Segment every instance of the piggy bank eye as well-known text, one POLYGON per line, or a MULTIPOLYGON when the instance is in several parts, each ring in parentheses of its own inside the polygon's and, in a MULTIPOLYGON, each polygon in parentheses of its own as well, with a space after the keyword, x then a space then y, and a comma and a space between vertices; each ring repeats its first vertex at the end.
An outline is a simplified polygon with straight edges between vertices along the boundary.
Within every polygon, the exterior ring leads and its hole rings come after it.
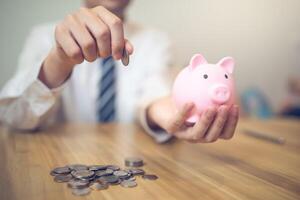
POLYGON ((209 75, 205 74, 203 75, 204 79, 207 79, 209 77, 207 76, 209 75))
POLYGON ((225 78, 228 79, 228 75, 226 74, 225 73, 225 78))

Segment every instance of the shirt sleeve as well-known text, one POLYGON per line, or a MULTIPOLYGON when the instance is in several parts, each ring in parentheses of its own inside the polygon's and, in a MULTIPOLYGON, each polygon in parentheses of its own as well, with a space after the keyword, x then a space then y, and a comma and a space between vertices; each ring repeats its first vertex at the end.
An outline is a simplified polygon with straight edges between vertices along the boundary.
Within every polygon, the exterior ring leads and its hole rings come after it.
POLYGON ((4 87, 0 93, 0 121, 5 124, 13 128, 25 130, 32 130, 41 126, 49 117, 49 115, 53 115, 55 105, 57 105, 59 96, 60 96, 63 86, 51 90, 38 79, 38 75, 43 61, 49 52, 52 45, 51 41, 48 36, 52 35, 48 27, 37 27, 32 31, 27 39, 23 50, 20 56, 18 68, 15 74, 4 87))
POLYGON ((154 138, 156 142, 160 143, 164 143, 170 140, 173 137, 164 130, 152 130, 147 121, 147 109, 151 103, 159 98, 164 97, 170 94, 170 85, 167 79, 170 68, 171 62, 171 43, 167 35, 163 33, 154 31, 148 33, 147 43, 143 45, 146 46, 144 54, 149 58, 144 60, 146 70, 145 70, 143 82, 141 84, 141 97, 139 101, 138 112, 138 119, 141 125, 148 134, 154 138))

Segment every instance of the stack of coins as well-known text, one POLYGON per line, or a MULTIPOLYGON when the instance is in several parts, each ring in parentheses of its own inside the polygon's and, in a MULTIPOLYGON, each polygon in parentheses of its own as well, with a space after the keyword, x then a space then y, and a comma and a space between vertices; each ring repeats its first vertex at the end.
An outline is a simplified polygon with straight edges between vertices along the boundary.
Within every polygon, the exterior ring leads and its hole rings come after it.
POLYGON ((125 163, 126 169, 122 169, 116 165, 90 165, 90 166, 79 164, 75 164, 67 165, 63 167, 57 167, 50 171, 50 175, 54 176, 54 181, 60 183, 67 183, 68 188, 72 189, 72 194, 78 196, 82 196, 87 195, 93 190, 104 190, 108 189, 112 185, 120 185, 125 188, 132 188, 137 186, 136 177, 139 176, 146 180, 156 180, 158 177, 152 174, 146 174, 144 170, 136 167, 142 167, 144 164, 143 159, 130 157, 125 159, 125 163))
POLYGON ((142 164, 144 164, 142 159, 137 157, 128 157, 130 158, 126 158, 125 161, 125 166, 130 167, 140 167, 144 165, 142 164))

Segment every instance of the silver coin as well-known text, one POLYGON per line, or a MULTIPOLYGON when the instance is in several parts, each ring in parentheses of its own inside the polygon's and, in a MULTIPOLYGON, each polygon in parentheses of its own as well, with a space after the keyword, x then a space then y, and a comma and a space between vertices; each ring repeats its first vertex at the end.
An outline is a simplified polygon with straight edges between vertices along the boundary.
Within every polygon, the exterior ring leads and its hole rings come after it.
POLYGON ((74 180, 70 180, 67 185, 68 185, 69 188, 78 188, 76 189, 84 188, 88 187, 89 183, 88 181, 85 181, 73 179, 74 180))
POLYGON ((107 169, 107 165, 91 165, 90 167, 89 165, 89 170, 95 171, 102 170, 106 170, 107 169))
POLYGON ((153 174, 145 174, 141 177, 144 179, 149 180, 154 180, 158 179, 158 176, 157 176, 153 174))
POLYGON ((105 176, 103 177, 107 182, 111 184, 112 183, 117 183, 119 181, 119 177, 118 177, 114 175, 108 175, 110 176, 105 176))
POLYGON ((137 179, 134 177, 130 177, 127 179, 124 180, 134 181, 137 179))
POLYGON ((119 171, 114 171, 114 173, 112 173, 116 176, 121 177, 127 177, 128 176, 128 172, 127 172, 123 170, 117 170, 119 171))
MULTIPOLYGON (((96 171, 95 174, 97 177, 105 176, 107 174, 106 171, 107 170, 98 170, 100 171, 96 171)), ((110 174, 109 173, 109 175, 110 175, 110 174)))
POLYGON ((129 174, 125 177, 123 178, 128 179, 130 177, 134 176, 133 175, 128 169, 123 170, 129 174))
POLYGON ((120 170, 120 167, 116 165, 109 165, 108 164, 107 169, 110 169, 114 171, 120 170))
POLYGON ((97 175, 98 177, 112 175, 114 171, 111 169, 108 169, 104 170, 96 171, 95 175, 96 173, 96 177, 97 175))
POLYGON ((100 177, 96 179, 95 182, 99 182, 101 184, 108 184, 107 179, 106 181, 105 177, 100 177))
POLYGON ((119 177, 121 180, 127 180, 132 177, 134 176, 128 174, 127 176, 119 177))
POLYGON ((87 181, 85 182, 90 182, 94 181, 96 177, 94 176, 87 178, 81 178, 78 180, 87 181))
POLYGON ((84 196, 89 194, 90 193, 90 189, 87 187, 88 188, 84 188, 78 189, 79 188, 73 189, 72 190, 72 194, 76 195, 77 196, 84 196))
POLYGON ((54 177, 54 181, 59 183, 66 182, 67 182, 73 179, 72 175, 70 174, 64 175, 66 174, 59 174, 54 177))
POLYGON ((127 180, 123 180, 121 183, 121 186, 128 188, 136 187, 137 185, 138 184, 134 181, 127 180))
POLYGON ((119 185, 120 184, 122 180, 120 179, 118 179, 118 181, 110 183, 108 184, 113 185, 119 185))
MULTIPOLYGON (((125 171, 129 174, 131 174, 131 173, 130 169, 132 168, 128 168, 123 170, 125 171)), ((134 167, 134 169, 135 169, 135 168, 134 167)))
POLYGON ((88 170, 79 170, 75 171, 72 171, 71 173, 75 178, 82 179, 88 179, 94 176, 96 174, 92 171, 88 170))
POLYGON ((103 183, 95 182, 91 184, 90 187, 91 188, 94 190, 103 190, 108 188, 110 186, 106 183, 103 183))
POLYGON ((52 172, 56 174, 67 174, 71 172, 72 171, 68 168, 70 167, 57 167, 53 169, 52 172))
POLYGON ((87 170, 88 168, 88 166, 80 164, 71 164, 66 166, 68 167, 72 170, 87 170))
POLYGON ((123 65, 126 66, 128 66, 129 62, 129 55, 126 49, 127 48, 124 48, 123 53, 121 60, 123 65))
POLYGON ((144 175, 145 173, 146 172, 142 169, 138 168, 131 168, 128 170, 133 176, 140 175, 144 175))
POLYGON ((107 170, 106 168, 106 173, 109 174, 113 174, 114 170, 109 168, 107 170))
POLYGON ((125 166, 130 167, 140 167, 144 165, 143 160, 141 158, 135 157, 127 157, 129 158, 125 158, 125 166))
POLYGON ((54 176, 59 175, 52 170, 50 172, 51 177, 52 176, 54 176))

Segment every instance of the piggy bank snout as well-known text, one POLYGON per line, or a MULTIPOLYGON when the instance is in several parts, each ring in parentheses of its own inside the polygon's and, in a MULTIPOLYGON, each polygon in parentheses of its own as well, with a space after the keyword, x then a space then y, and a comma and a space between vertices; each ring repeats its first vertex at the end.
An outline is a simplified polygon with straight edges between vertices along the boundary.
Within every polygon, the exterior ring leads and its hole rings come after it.
POLYGON ((214 103, 221 104, 226 103, 229 99, 231 94, 229 89, 228 86, 227 86, 223 84, 215 84, 217 85, 213 85, 210 89, 210 97, 214 103))

